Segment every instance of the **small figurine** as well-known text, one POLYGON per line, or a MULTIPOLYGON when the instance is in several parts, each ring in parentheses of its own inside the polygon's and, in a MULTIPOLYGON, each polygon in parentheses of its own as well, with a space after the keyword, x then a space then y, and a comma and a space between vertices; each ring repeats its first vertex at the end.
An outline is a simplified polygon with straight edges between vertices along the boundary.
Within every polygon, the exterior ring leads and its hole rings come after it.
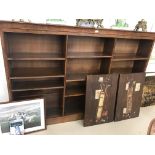
POLYGON ((139 20, 137 25, 136 25, 134 30, 137 31, 138 31, 140 27, 142 30, 142 31, 146 32, 147 30, 147 23, 143 18, 140 22, 139 20))
POLYGON ((88 27, 92 27, 95 28, 93 27, 99 28, 103 28, 102 21, 103 23, 103 19, 76 19, 76 26, 81 26, 88 27))
POLYGON ((97 19, 93 20, 94 22, 95 24, 96 22, 97 28, 103 28, 102 21, 103 23, 103 19, 97 19))

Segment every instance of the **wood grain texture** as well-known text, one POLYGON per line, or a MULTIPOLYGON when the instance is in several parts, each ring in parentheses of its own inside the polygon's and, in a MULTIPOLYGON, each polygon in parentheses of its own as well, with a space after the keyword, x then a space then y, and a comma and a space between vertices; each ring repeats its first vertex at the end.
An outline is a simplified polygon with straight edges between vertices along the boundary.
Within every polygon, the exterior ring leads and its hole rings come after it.
POLYGON ((142 38, 147 39, 151 39, 155 40, 155 33, 151 32, 141 32, 125 30, 120 30, 104 29, 100 29, 98 33, 96 33, 95 28, 84 28, 72 26, 68 26, 52 25, 45 24, 27 23, 11 22, 5 21, 0 21, 0 29, 2 29, 2 31, 13 32, 23 32, 25 31, 27 33, 46 34, 59 34, 64 35, 68 34, 69 35, 88 36, 105 37, 124 38, 140 39, 142 38))

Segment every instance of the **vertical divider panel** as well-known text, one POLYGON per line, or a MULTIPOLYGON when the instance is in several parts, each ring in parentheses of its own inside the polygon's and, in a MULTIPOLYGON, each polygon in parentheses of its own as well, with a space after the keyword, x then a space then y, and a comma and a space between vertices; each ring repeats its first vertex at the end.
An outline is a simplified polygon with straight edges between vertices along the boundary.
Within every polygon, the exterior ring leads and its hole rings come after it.
POLYGON ((65 59, 64 66, 64 86, 63 97, 62 110, 62 114, 64 117, 65 109, 65 100, 66 86, 66 71, 67 73, 66 68, 67 70, 66 66, 67 62, 67 58, 68 44, 68 35, 66 35, 65 40, 64 46, 64 50, 65 54, 64 52, 65 59))
POLYGON ((151 56, 152 51, 154 46, 154 40, 140 40, 139 45, 137 52, 137 54, 135 55, 144 57, 148 58, 148 60, 140 61, 136 61, 134 62, 134 66, 132 71, 133 73, 136 72, 145 72, 150 58, 151 56))
POLYGON ((110 61, 108 73, 111 73, 111 67, 113 56, 113 54, 115 50, 115 46, 117 42, 117 38, 114 38, 113 42, 113 46, 111 55, 112 57, 111 56, 110 61))

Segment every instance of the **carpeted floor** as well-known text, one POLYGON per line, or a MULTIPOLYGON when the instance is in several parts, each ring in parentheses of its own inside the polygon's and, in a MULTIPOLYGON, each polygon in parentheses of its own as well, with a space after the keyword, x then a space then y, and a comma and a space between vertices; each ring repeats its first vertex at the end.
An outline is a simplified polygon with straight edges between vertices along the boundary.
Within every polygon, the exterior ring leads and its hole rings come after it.
POLYGON ((150 121, 154 118, 155 118, 155 106, 150 106, 148 107, 142 107, 140 111, 140 116, 136 118, 131 119, 118 122, 113 122, 100 125, 93 126, 89 127, 83 127, 83 120, 76 121, 58 124, 50 125, 48 125, 46 130, 35 132, 28 135, 146 135, 150 121))

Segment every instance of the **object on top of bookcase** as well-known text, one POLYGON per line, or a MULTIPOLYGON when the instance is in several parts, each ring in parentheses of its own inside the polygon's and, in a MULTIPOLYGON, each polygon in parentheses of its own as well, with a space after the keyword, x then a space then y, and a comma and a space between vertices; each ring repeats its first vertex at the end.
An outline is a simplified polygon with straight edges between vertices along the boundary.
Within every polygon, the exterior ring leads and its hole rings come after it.
POLYGON ((143 18, 140 22, 139 20, 137 25, 136 25, 134 30, 137 31, 140 29, 145 32, 147 31, 147 20, 146 22, 143 18))

